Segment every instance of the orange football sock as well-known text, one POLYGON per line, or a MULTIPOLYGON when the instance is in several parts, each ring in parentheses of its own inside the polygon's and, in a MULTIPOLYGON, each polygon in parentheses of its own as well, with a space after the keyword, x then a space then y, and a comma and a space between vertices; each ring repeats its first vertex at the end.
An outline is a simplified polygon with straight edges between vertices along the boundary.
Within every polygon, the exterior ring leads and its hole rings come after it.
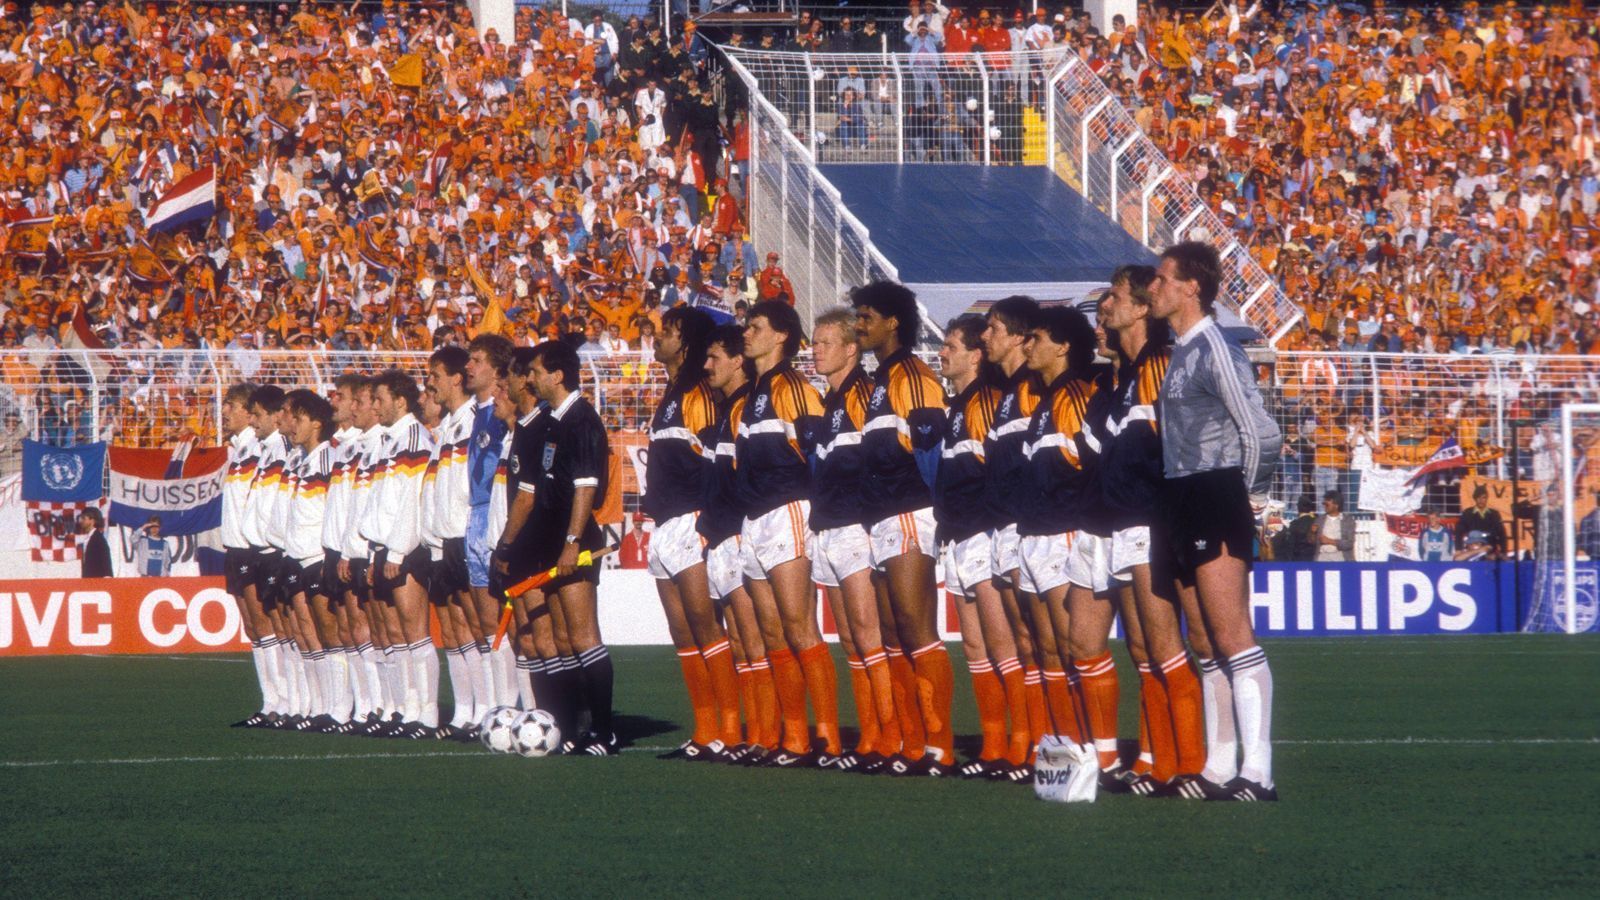
POLYGON ((708 744, 717 738, 717 720, 709 673, 698 648, 678 649, 677 653, 694 717, 694 731, 691 739, 696 743, 708 744))
POLYGON ((729 640, 724 639, 699 650, 704 660, 716 709, 719 739, 730 746, 738 742, 740 732, 739 723, 739 686, 733 663, 729 640))
POLYGON ((1093 738, 1101 769, 1112 769, 1118 764, 1117 738, 1118 734, 1118 706, 1120 698, 1119 682, 1112 654, 1108 651, 1099 656, 1073 661, 1081 686, 1082 708, 1087 714, 1089 727, 1088 732, 1093 738))
POLYGON ((1048 707, 1043 682, 1042 674, 1038 668, 1025 664, 1023 668, 1028 711, 1027 728, 1029 735, 1029 760, 1031 764, 1036 747, 1043 736, 1052 732, 1050 724, 1048 707))
POLYGON ((941 762, 947 765, 956 762, 953 728, 951 720, 954 688, 953 670, 946 647, 942 641, 936 641, 914 651, 913 660, 918 688, 918 701, 922 714, 928 744, 939 752, 941 762))
POLYGON ((806 697, 806 681, 802 668, 788 647, 768 653, 776 686, 779 709, 782 721, 782 747, 792 753, 803 754, 809 751, 810 743, 807 722, 806 697))
POLYGON ((802 651, 798 655, 816 722, 816 736, 825 743, 826 752, 832 755, 839 755, 842 749, 840 736, 836 673, 831 653, 826 643, 820 642, 802 651))
POLYGON ((877 740, 871 749, 880 755, 889 756, 899 753, 902 748, 902 734, 895 706, 895 686, 893 673, 883 646, 864 651, 863 662, 870 687, 878 729, 877 740))
POLYGON ((781 739, 780 714, 776 684, 769 657, 762 657, 751 664, 755 688, 755 704, 749 739, 751 743, 759 745, 770 750, 777 748, 781 739))
POLYGON ((899 649, 888 651, 888 662, 892 676, 894 705, 902 736, 899 754, 911 761, 919 760, 925 753, 927 739, 919 707, 917 681, 911 660, 899 649))
POLYGON ((1161 677, 1165 683, 1175 748, 1177 774, 1199 774, 1204 768, 1206 757, 1204 730, 1203 692, 1198 679, 1186 653, 1180 653, 1161 664, 1161 677))
POLYGON ((1028 697, 1023 666, 1015 656, 1001 661, 997 666, 1004 689, 1009 716, 1009 743, 1005 761, 1018 767, 1026 762, 1031 745, 1028 710, 1028 697))
POLYGON ((743 743, 755 743, 754 736, 756 732, 756 680, 754 671, 748 663, 735 662, 735 666, 738 682, 743 721, 745 725, 743 743))
POLYGON ((863 660, 859 656, 849 655, 847 661, 853 699, 859 726, 859 737, 854 752, 860 756, 872 752, 878 741, 878 721, 872 693, 872 686, 863 660))
POLYGON ((986 658, 968 659, 979 720, 982 741, 978 756, 979 760, 988 761, 1000 758, 1005 753, 1007 745, 1005 691, 1000 677, 992 663, 986 658))
POLYGON ((1048 710, 1053 726, 1050 732, 1080 745, 1083 741, 1083 729, 1078 719, 1066 671, 1062 669, 1045 669, 1043 673, 1045 692, 1048 710))
MULTIPOLYGON (((1166 782, 1177 774, 1177 755, 1170 711, 1170 703, 1165 683, 1147 664, 1140 669, 1141 689, 1141 705, 1148 735, 1150 763, 1144 768, 1155 780, 1166 782)), ((1141 738, 1141 761, 1145 751, 1141 738)))

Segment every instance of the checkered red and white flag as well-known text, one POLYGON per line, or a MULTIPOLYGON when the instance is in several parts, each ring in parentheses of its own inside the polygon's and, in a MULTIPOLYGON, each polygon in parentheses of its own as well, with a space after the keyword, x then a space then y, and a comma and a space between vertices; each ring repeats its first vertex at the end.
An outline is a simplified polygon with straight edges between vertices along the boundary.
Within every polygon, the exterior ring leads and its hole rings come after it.
POLYGON ((25 501, 25 508, 31 543, 31 557, 34 562, 71 562, 79 560, 79 546, 76 523, 78 514, 91 507, 104 511, 102 502, 61 502, 25 501))

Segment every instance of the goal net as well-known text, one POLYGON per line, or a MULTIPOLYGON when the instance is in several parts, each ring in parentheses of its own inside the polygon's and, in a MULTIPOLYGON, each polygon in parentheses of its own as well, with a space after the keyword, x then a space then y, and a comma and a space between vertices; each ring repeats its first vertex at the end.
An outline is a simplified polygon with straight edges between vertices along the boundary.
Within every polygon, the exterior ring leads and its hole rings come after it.
POLYGON ((1537 479, 1546 475, 1547 483, 1537 511, 1535 574, 1533 594, 1523 626, 1523 631, 1578 633, 1595 631, 1600 619, 1600 509, 1596 503, 1600 490, 1600 403, 1567 403, 1560 408, 1559 416, 1537 431, 1532 445, 1537 479))

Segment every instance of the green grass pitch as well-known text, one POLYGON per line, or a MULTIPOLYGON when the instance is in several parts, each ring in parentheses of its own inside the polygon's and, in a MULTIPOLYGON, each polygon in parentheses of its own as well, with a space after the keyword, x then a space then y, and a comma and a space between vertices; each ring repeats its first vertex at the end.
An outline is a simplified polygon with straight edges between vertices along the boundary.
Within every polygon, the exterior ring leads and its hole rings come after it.
MULTIPOLYGON (((1269 641, 1277 694, 1275 769, 1284 800, 1277 805, 1205 804, 1114 796, 1072 807, 1037 802, 1030 788, 1002 784, 880 778, 821 772, 780 772, 658 761, 653 753, 684 740, 688 711, 671 648, 615 647, 620 722, 634 748, 620 759, 520 759, 471 747, 228 729, 257 699, 246 657, 8 659, 0 667, 0 896, 460 896, 464 895, 641 896, 1031 896, 1534 895, 1594 894, 1600 857, 1600 640, 1553 635, 1269 641)), ((976 731, 966 679, 958 675, 958 720, 964 734, 976 731)), ((1134 679, 1123 667, 1124 738, 1132 734, 1134 679)))

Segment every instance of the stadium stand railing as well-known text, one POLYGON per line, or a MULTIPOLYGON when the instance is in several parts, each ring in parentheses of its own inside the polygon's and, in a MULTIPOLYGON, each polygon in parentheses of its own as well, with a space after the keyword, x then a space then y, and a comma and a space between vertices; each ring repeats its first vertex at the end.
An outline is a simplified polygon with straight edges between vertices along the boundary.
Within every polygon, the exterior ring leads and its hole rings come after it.
MULTIPOLYGON (((1294 451, 1278 470, 1273 496, 1291 507, 1297 497, 1331 487, 1343 490, 1354 509, 1361 461, 1349 446, 1350 429, 1366 424, 1377 439, 1379 464, 1418 466, 1447 438, 1456 440, 1479 475, 1537 480, 1542 476, 1536 430, 1525 423, 1547 421, 1566 403, 1600 395, 1600 357, 1319 353, 1294 352, 1260 356, 1257 379, 1267 405, 1294 451)), ((0 477, 18 471, 23 437, 63 446, 102 439, 123 446, 168 447, 193 434, 203 443, 219 442, 222 399, 228 385, 243 380, 328 391, 335 377, 345 371, 372 372, 395 366, 421 378, 428 354, 415 352, 217 350, 11 350, 0 352, 0 477)), ((582 382, 620 447, 646 442, 648 421, 664 390, 665 372, 647 353, 585 354, 582 382)), ((623 464, 624 509, 636 510, 638 486, 631 465, 623 464)), ((803 352, 796 367, 811 375, 809 354, 803 352)))
POLYGON ((790 117, 778 109, 759 88, 755 76, 736 58, 729 58, 729 66, 750 90, 749 113, 750 153, 747 191, 750 198, 749 221, 755 245, 779 252, 794 289, 796 307, 803 321, 811 321, 820 311, 840 302, 850 288, 875 280, 899 280, 898 271, 872 243, 867 227, 845 207, 839 191, 820 174, 812 150, 796 139, 790 117))
MULTIPOLYGON (((787 141, 769 133, 752 142, 752 168, 773 170, 772 151, 781 155, 786 178, 823 184, 817 190, 832 202, 838 195, 814 167, 835 163, 1045 165, 1144 245, 1156 253, 1181 240, 1202 240, 1218 248, 1225 270, 1220 300, 1274 344, 1300 320, 1301 311, 1135 122, 1125 107, 1086 63, 1059 50, 974 54, 844 53, 799 53, 723 47, 731 66, 749 89, 752 122, 785 132, 787 141), (866 90, 858 124, 841 124, 842 87, 857 80, 866 90), (769 155, 758 162, 757 143, 769 155)), ((773 199, 759 196, 768 179, 760 179, 752 192, 757 206, 752 222, 773 221, 773 199)), ((789 209, 788 195, 782 197, 783 221, 805 220, 806 211, 789 209)))

